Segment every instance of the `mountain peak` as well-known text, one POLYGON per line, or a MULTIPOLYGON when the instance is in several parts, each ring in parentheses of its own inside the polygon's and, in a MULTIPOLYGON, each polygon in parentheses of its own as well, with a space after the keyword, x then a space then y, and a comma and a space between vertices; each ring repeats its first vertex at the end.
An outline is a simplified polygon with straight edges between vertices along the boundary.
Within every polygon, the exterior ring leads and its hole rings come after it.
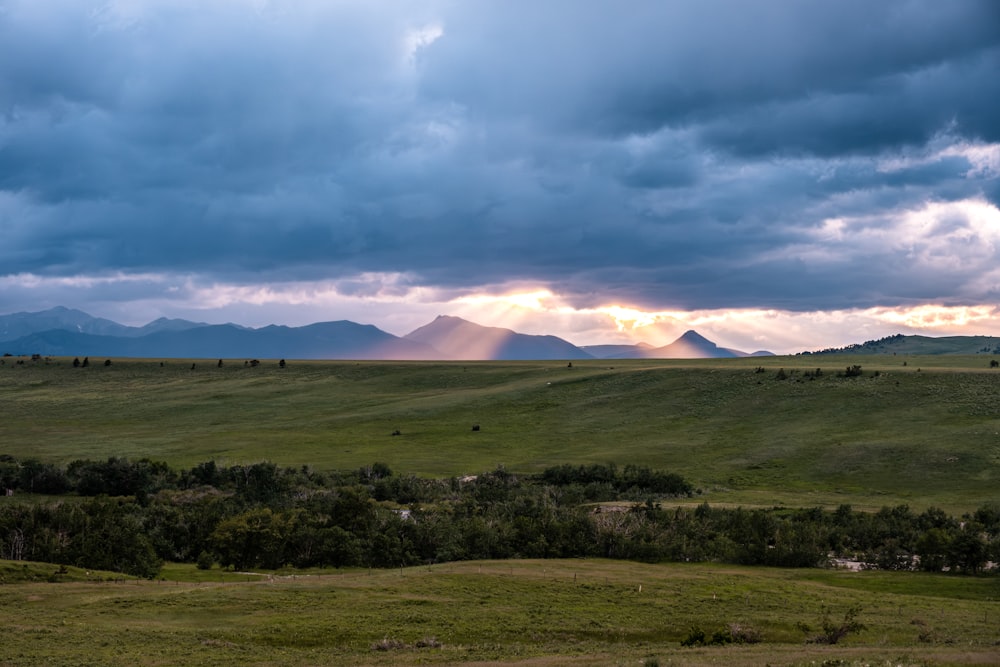
POLYGON ((82 311, 61 306, 57 306, 44 311, 34 312, 22 312, 5 315, 0 315, 0 335, 9 340, 39 332, 51 330, 61 330, 100 335, 125 335, 131 328, 102 318, 96 318, 82 311))
POLYGON ((407 334, 404 338, 429 345, 443 352, 451 358, 464 360, 571 359, 592 358, 590 354, 558 337, 521 334, 505 328, 485 326, 455 316, 439 315, 431 322, 407 334))
POLYGON ((432 322, 425 326, 437 325, 460 326, 469 326, 483 329, 487 329, 500 328, 498 327, 491 327, 486 325, 482 325, 458 316, 444 315, 438 315, 432 322))
POLYGON ((675 341, 675 343, 683 341, 688 343, 704 345, 704 343, 715 347, 715 343, 713 343, 693 329, 687 331, 675 341))
POLYGON ((655 349, 647 353, 647 356, 661 358, 716 358, 744 356, 720 347, 700 334, 693 330, 689 330, 672 343, 655 349))

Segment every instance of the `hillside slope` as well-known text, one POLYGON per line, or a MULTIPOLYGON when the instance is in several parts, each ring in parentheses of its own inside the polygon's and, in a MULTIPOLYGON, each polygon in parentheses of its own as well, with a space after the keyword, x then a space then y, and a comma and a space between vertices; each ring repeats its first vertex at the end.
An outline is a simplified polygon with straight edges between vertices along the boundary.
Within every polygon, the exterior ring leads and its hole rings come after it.
POLYGON ((403 337, 407 340, 420 342, 443 352, 446 358, 461 360, 544 360, 593 358, 587 352, 556 336, 521 334, 505 328, 483 326, 457 317, 439 316, 434 320, 403 337))
POLYGON ((834 348, 802 353, 816 355, 859 354, 872 354, 947 355, 991 354, 1000 355, 1000 337, 986 336, 956 336, 936 337, 897 334, 892 336, 838 348, 834 348))
POLYGON ((271 460, 284 465, 353 470, 380 460, 398 470, 427 476, 475 474, 501 465, 514 472, 536 472, 555 464, 609 463, 646 465, 679 473, 701 488, 712 502, 850 504, 873 507, 898 503, 972 509, 1000 496, 1000 370, 989 368, 982 356, 919 357, 904 367, 898 357, 800 357, 681 361, 621 360, 610 366, 603 360, 558 361, 461 363, 293 362, 282 369, 272 361, 251 369, 239 364, 216 365, 115 360, 113 365, 74 369, 66 358, 43 362, 0 360, 0 403, 5 407, 0 432, 5 454, 63 461, 114 456, 163 459, 177 465, 193 465, 211 459, 239 462, 271 460), (842 377, 845 364, 864 364, 860 377, 842 377))

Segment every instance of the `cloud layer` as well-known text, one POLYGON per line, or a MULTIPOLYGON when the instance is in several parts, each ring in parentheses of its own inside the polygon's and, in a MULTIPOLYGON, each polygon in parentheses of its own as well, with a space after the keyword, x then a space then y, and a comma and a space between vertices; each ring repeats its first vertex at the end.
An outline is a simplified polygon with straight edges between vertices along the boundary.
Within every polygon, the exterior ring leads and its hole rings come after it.
POLYGON ((612 2, 325 2, 146 0, 0 0, 0 273, 8 286, 0 310, 11 311, 59 297, 52 285, 73 286, 78 303, 151 304, 214 289, 238 302, 268 285, 303 285, 390 304, 421 302, 429 289, 440 301, 527 284, 556 293, 567 306, 581 311, 618 304, 653 311, 774 309, 794 313, 920 305, 970 306, 1000 303, 1000 6, 991 1, 796 2, 717 0, 696 3, 612 2))

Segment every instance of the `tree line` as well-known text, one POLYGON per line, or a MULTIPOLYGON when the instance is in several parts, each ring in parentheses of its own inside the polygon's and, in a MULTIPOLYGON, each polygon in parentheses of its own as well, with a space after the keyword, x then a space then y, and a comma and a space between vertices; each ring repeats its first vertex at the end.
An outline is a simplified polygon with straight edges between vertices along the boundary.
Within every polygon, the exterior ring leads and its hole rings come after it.
POLYGON ((434 479, 398 474, 380 462, 351 471, 319 472, 308 467, 290 468, 267 462, 223 467, 211 461, 178 471, 159 461, 118 459, 75 461, 65 466, 0 456, 0 485, 18 494, 24 492, 56 496, 45 501, 8 498, 0 506, 0 558, 49 562, 154 577, 164 561, 197 563, 206 568, 216 564, 238 570, 292 567, 389 567, 477 559, 603 557, 651 562, 707 561, 788 567, 821 567, 840 557, 874 568, 978 573, 1000 558, 1000 505, 990 504, 959 518, 934 508, 917 513, 903 505, 865 513, 844 505, 837 509, 734 509, 708 506, 663 507, 663 499, 697 493, 681 476, 638 466, 554 466, 534 475, 518 475, 501 468, 473 477, 434 479), (597 503, 621 500, 615 507, 597 503))

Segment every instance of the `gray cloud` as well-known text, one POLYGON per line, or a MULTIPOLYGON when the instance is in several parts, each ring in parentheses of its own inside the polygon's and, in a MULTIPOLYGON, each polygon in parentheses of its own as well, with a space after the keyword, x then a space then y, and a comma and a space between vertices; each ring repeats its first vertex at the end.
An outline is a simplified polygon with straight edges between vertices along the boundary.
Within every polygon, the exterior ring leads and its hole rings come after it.
MULTIPOLYGON (((899 218, 930 203, 1000 198, 996 167, 980 169, 958 148, 1000 143, 1000 10, 994 2, 636 2, 625 12, 613 3, 341 3, 31 2, 10 0, 0 7, 0 228, 0 265, 5 273, 62 276, 157 272, 233 282, 339 279, 346 292, 364 294, 369 287, 352 279, 364 272, 404 272, 416 283, 453 289, 516 281, 549 284, 580 305, 612 299, 654 308, 779 307, 797 310, 996 297, 971 287, 975 273, 999 258, 977 250, 966 263, 938 261, 931 255, 961 256, 954 218, 913 242, 872 245, 868 235, 899 227, 899 218), (837 240, 818 235, 827 220, 862 220, 855 232, 837 240)), ((118 297, 135 299, 140 281, 118 297)))

